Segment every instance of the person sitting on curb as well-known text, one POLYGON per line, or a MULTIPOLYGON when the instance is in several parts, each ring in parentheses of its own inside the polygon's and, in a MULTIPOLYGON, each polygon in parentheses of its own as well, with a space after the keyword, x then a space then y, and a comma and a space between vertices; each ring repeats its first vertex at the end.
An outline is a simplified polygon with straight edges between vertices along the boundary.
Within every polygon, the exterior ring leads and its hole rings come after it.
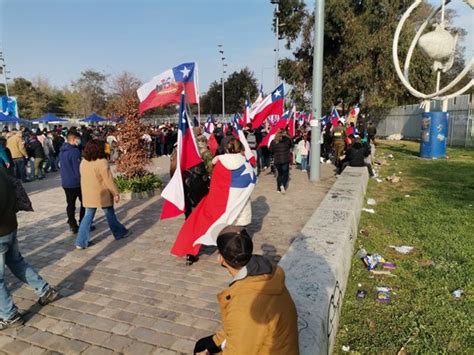
POLYGON ((228 227, 217 237, 218 261, 221 266, 227 269, 233 278, 229 286, 218 295, 218 300, 220 305, 223 328, 214 335, 200 339, 195 345, 194 354, 222 353, 226 355, 233 354, 255 354, 290 355, 299 353, 297 321, 297 312, 293 301, 285 285, 285 278, 284 271, 278 266, 274 266, 264 256, 252 255, 253 247, 252 241, 246 230, 233 227, 228 227))
POLYGON ((365 162, 364 159, 370 155, 370 147, 362 145, 360 138, 355 138, 354 142, 347 150, 345 154, 342 158, 342 164, 339 173, 340 175, 346 166, 357 167, 361 167, 366 166, 368 170, 370 177, 375 177, 371 164, 365 162))
POLYGON ((17 230, 18 226, 16 214, 17 212, 15 191, 7 176, 6 169, 0 166, 0 330, 19 326, 24 324, 24 321, 15 304, 14 304, 10 293, 6 286, 5 277, 5 266, 8 266, 12 273, 23 282, 31 286, 38 297, 38 303, 43 306, 52 302, 59 297, 58 291, 47 283, 25 260, 20 252, 17 237, 17 230))

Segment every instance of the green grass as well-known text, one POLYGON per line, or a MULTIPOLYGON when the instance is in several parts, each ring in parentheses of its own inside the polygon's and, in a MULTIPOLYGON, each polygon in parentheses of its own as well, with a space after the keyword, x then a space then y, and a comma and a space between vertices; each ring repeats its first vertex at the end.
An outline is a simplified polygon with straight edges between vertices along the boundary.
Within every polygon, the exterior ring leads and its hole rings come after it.
POLYGON ((388 261, 396 263, 396 269, 391 272, 398 277, 373 276, 364 266, 361 260, 354 255, 343 307, 334 353, 342 353, 341 346, 350 346, 351 353, 372 354, 396 354, 404 345, 407 354, 453 354, 474 353, 473 301, 474 181, 474 150, 460 149, 448 149, 449 160, 424 160, 417 157, 419 144, 410 142, 382 142, 377 147, 377 156, 393 154, 394 160, 387 159, 388 165, 380 167, 379 173, 382 178, 395 173, 403 179, 399 184, 370 180, 366 197, 377 200, 374 214, 363 213, 358 230, 367 230, 368 236, 359 233, 355 248, 363 247, 369 253, 379 253, 388 261), (393 291, 391 304, 386 304, 375 302, 375 286, 390 286, 393 291), (416 249, 408 255, 398 254, 387 245, 413 245, 416 249), (464 289, 464 296, 459 301, 453 298, 450 292, 459 288, 464 289), (355 296, 359 287, 369 292, 365 299, 358 300, 355 296))

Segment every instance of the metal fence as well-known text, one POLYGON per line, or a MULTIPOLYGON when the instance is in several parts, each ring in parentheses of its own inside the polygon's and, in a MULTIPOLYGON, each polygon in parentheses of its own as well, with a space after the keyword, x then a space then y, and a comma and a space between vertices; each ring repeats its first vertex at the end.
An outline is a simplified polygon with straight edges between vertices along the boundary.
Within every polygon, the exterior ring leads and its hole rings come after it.
MULTIPOLYGON (((459 96, 448 101, 448 111, 449 115, 447 144, 450 146, 474 147, 474 130, 473 117, 474 109, 473 94, 459 96)), ((380 120, 377 126, 377 135, 386 137, 393 134, 401 134, 405 138, 412 139, 416 139, 420 138, 421 126, 421 118, 424 111, 419 105, 408 105, 392 108, 385 117, 380 120)), ((431 111, 441 111, 441 101, 431 101, 431 111)))

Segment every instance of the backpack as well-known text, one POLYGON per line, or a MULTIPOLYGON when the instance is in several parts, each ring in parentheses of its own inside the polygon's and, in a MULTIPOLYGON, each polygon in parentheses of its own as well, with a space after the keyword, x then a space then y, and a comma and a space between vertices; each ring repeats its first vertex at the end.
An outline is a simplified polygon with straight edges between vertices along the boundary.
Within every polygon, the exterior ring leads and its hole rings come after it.
POLYGON ((185 194, 193 208, 197 206, 202 199, 207 195, 209 191, 210 181, 209 176, 205 167, 204 162, 194 167, 183 172, 183 178, 185 194))

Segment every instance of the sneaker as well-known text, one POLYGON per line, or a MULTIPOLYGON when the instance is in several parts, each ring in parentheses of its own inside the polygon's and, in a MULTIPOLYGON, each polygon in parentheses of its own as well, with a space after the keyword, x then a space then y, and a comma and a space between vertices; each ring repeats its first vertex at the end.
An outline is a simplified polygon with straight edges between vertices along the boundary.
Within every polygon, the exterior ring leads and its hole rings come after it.
POLYGON ((44 295, 39 298, 38 303, 42 306, 44 306, 54 301, 59 298, 60 295, 57 289, 51 286, 49 288, 44 295))
POLYGON ((95 245, 95 242, 91 241, 89 241, 87 247, 84 247, 76 245, 76 249, 80 250, 84 250, 87 249, 87 248, 92 246, 95 245))
POLYGON ((71 226, 70 225, 70 230, 73 234, 77 234, 79 229, 79 227, 77 225, 73 226, 75 225, 71 226))
POLYGON ((18 311, 13 317, 7 320, 2 319, 1 321, 0 319, 0 330, 4 330, 4 329, 17 327, 23 325, 25 321, 24 320, 22 316, 18 311))
POLYGON ((285 186, 280 186, 280 191, 282 195, 283 193, 283 196, 286 192, 285 188, 283 187, 285 186))
POLYGON ((307 172, 307 170, 306 169, 302 169, 302 172, 307 172))
POLYGON ((130 230, 126 230, 128 231, 121 237, 116 240, 119 240, 124 239, 129 237, 133 234, 132 233, 130 230))
POLYGON ((199 257, 191 254, 187 254, 186 257, 186 265, 189 266, 198 261, 199 261, 199 257))
POLYGON ((96 227, 92 225, 91 224, 90 231, 91 232, 92 232, 96 230, 96 227))

